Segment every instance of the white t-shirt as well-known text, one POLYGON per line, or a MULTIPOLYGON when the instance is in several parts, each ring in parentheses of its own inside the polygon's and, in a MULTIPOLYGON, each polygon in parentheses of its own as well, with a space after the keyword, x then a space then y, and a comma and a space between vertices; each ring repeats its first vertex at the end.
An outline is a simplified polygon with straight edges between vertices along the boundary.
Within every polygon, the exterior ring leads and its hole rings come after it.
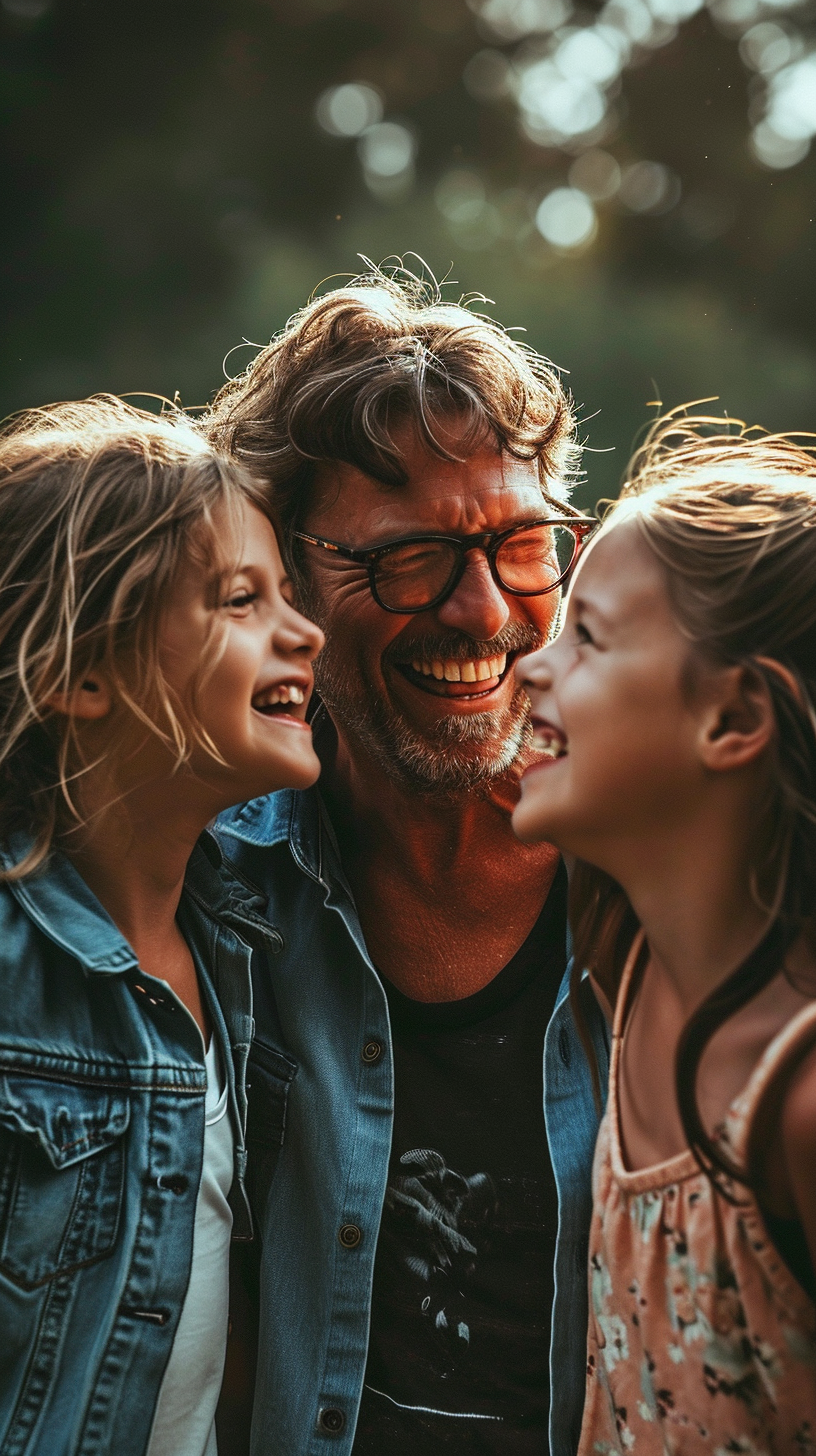
POLYGON ((192 1259, 189 1283, 171 1353, 160 1390, 146 1456, 217 1456, 214 1416, 222 1382, 228 1327, 229 1261, 232 1215, 227 1200, 233 1177, 234 1138, 227 1107, 228 1091, 215 1038, 212 1034, 205 1060, 207 1080, 203 1166, 196 1207, 192 1259))

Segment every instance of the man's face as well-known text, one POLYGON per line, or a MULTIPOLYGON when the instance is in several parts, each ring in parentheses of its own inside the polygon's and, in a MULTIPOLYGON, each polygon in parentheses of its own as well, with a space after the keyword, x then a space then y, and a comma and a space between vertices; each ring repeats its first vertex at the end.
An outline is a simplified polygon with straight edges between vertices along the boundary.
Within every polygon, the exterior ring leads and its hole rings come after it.
MULTIPOLYGON (((322 626, 328 641, 316 664, 316 684, 346 745, 372 756, 388 774, 425 791, 452 791, 487 781, 507 771, 528 739, 528 699, 515 683, 514 659, 542 644, 550 634, 559 601, 559 592, 524 598, 505 593, 494 583, 483 551, 469 552, 464 573, 451 597, 438 606, 408 616, 384 611, 372 597, 366 569, 313 546, 304 546, 310 583, 304 605, 322 626)), ((400 441, 409 477, 405 487, 388 488, 348 464, 321 466, 304 531, 359 549, 371 547, 403 537, 432 533, 460 536, 506 529, 547 515, 535 462, 518 461, 485 444, 462 463, 442 460, 406 432, 400 441)))

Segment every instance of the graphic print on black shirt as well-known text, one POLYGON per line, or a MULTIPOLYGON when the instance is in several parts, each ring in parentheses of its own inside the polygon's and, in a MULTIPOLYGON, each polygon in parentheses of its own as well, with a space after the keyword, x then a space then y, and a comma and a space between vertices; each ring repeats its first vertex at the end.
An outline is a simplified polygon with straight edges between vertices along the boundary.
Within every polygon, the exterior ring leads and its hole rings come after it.
POLYGON ((395 1072, 395 1122, 388 1185, 376 1257, 369 1356, 353 1456, 545 1456, 547 1445, 549 1335, 558 1208, 543 1119, 543 1042, 565 966, 566 875, 562 865, 538 921, 516 956, 480 993, 457 1002, 418 1004, 387 985, 393 1033, 395 1072))

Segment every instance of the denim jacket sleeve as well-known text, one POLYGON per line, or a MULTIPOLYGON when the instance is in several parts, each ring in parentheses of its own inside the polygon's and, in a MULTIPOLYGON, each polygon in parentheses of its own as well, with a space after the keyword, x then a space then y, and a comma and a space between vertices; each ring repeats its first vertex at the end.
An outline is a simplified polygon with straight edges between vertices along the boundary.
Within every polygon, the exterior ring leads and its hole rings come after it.
MULTIPOLYGON (((544 1106, 547 1135, 558 1194, 559 1223, 555 1264, 550 1365, 551 1391, 550 1416, 550 1456, 573 1456, 577 1449, 584 1401, 588 1310, 588 1238, 592 1205, 591 1170, 600 1116, 593 1095, 589 1066, 568 1001, 571 964, 566 971, 546 1037, 544 1052, 544 1106)), ((578 989, 597 1058, 602 1089, 606 1087, 609 1053, 609 1033, 586 974, 578 989)))

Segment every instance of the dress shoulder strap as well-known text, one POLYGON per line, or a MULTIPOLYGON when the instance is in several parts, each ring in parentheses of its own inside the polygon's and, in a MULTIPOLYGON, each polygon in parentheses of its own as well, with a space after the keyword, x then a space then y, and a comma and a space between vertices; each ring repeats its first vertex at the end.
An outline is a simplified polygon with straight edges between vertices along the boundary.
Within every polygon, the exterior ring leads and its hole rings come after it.
POLYGON ((774 1096, 784 1085, 786 1078, 816 1044, 816 1000, 800 1010, 776 1035, 768 1044, 743 1090, 732 1102, 724 1123, 724 1130, 727 1141, 738 1162, 744 1166, 747 1159, 749 1144, 758 1119, 764 1118, 776 1105, 774 1096))

